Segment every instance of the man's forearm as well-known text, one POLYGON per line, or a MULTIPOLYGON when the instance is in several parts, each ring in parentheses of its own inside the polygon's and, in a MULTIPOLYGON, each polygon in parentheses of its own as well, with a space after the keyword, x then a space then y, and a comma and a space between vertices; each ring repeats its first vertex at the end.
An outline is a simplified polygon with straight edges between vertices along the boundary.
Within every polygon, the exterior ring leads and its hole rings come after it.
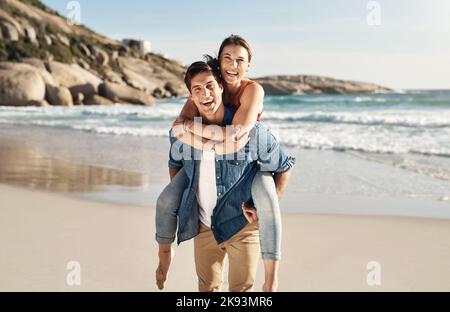
POLYGON ((275 173, 274 177, 277 194, 280 199, 283 195, 288 184, 289 179, 291 174, 291 170, 288 170, 288 171, 281 173, 275 173))
POLYGON ((190 132, 205 139, 221 142, 226 139, 233 140, 234 138, 234 132, 230 130, 227 131, 227 128, 216 125, 213 126, 204 124, 199 122, 194 122, 194 120, 183 117, 178 117, 172 125, 176 138, 183 134, 182 128, 190 132))
POLYGON ((178 140, 185 144, 191 146, 196 149, 209 151, 213 149, 213 147, 217 142, 215 141, 200 137, 188 131, 178 137, 178 140))

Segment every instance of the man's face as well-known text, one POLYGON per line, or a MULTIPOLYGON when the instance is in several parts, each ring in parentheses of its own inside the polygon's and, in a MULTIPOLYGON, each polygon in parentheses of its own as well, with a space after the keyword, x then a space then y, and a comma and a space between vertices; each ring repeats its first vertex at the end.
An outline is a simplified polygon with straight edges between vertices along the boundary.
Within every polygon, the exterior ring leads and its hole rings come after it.
POLYGON ((217 82, 212 73, 207 72, 203 72, 193 77, 191 81, 191 97, 198 109, 201 115, 210 116, 214 115, 216 113, 222 102, 222 97, 223 89, 221 85, 217 82))

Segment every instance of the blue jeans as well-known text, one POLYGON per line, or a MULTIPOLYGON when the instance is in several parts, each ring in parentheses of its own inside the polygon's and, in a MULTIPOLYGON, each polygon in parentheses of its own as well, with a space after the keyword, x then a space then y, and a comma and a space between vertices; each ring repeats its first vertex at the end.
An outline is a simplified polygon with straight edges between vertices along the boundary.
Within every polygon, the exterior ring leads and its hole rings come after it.
MULTIPOLYGON (((252 188, 252 197, 257 211, 259 223, 261 254, 263 259, 280 260, 281 254, 281 233, 282 225, 279 204, 274 179, 271 173, 258 171, 253 181, 252 188)), ((174 242, 177 228, 177 220, 178 210, 183 192, 187 186, 188 178, 183 167, 172 180, 164 189, 157 199, 155 223, 156 221, 156 239, 159 244, 169 244, 174 242)))

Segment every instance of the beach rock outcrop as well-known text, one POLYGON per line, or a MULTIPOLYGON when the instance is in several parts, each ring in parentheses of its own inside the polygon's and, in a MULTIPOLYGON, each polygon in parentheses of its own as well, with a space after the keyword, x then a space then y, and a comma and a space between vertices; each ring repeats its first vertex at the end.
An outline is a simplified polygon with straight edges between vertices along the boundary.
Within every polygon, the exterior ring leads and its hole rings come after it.
POLYGON ((281 75, 277 76, 269 76, 254 79, 261 84, 265 91, 266 95, 279 95, 302 94, 319 94, 323 93, 330 94, 349 94, 372 93, 390 92, 394 90, 389 88, 370 83, 357 81, 343 80, 320 76, 304 75, 281 75))
POLYGON ((46 85, 46 100, 52 105, 68 106, 72 106, 73 104, 73 100, 72 95, 68 88, 66 88, 62 86, 58 86, 46 85))
POLYGON ((0 62, 7 62, 25 63, 34 67, 45 84, 45 97, 51 105, 59 105, 70 106, 71 102, 68 96, 67 89, 72 95, 72 104, 79 105, 98 100, 102 103, 110 104, 111 100, 100 96, 98 86, 105 82, 117 84, 123 86, 118 88, 114 84, 108 95, 113 94, 120 103, 144 103, 149 105, 155 102, 152 96, 155 90, 164 90, 164 92, 155 92, 160 97, 170 97, 185 94, 183 79, 185 68, 176 62, 151 53, 142 53, 127 45, 100 35, 83 26, 71 25, 61 16, 38 0, 27 1, 13 0, 0 0, 0 62), (171 89, 163 89, 170 82, 171 89))
POLYGON ((154 105, 154 99, 150 95, 143 91, 131 87, 129 86, 107 82, 103 83, 99 86, 99 94, 104 97, 116 103, 119 103, 123 101, 127 103, 139 104, 150 105, 154 105))
POLYGON ((109 57, 107 53, 103 50, 101 48, 94 46, 91 47, 91 52, 98 64, 102 66, 106 66, 109 62, 109 57))
POLYGON ((89 96, 85 99, 84 100, 84 105, 113 105, 114 103, 113 101, 109 100, 109 99, 96 94, 92 94, 94 95, 89 96))
POLYGON ((4 63, 0 63, 0 105, 9 106, 19 106, 34 105, 43 101, 45 96, 45 85, 44 81, 35 68, 30 65, 24 64, 4 63))
POLYGON ((58 62, 48 62, 48 68, 54 79, 57 84, 64 87, 68 88, 71 92, 74 95, 80 92, 86 97, 90 95, 98 93, 98 87, 102 82, 101 78, 82 68, 78 64, 73 64, 69 65, 58 62))

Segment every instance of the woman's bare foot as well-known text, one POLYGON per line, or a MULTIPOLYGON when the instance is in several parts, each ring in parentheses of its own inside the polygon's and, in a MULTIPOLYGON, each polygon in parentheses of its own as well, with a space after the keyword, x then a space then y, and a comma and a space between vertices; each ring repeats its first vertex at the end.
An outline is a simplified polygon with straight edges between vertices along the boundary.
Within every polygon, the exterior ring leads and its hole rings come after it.
POLYGON ((278 275, 279 261, 277 260, 264 259, 263 261, 265 270, 265 281, 263 285, 263 291, 266 292, 276 292, 278 287, 278 275))
POLYGON ((156 279, 156 283, 159 290, 163 290, 165 282, 167 280, 168 272, 171 262, 174 256, 174 250, 171 246, 170 244, 161 244, 160 243, 158 257, 159 255, 159 264, 157 269, 155 273, 156 279))
POLYGON ((262 291, 265 292, 276 292, 278 287, 278 283, 275 281, 271 281, 273 282, 265 282, 263 285, 262 291))

